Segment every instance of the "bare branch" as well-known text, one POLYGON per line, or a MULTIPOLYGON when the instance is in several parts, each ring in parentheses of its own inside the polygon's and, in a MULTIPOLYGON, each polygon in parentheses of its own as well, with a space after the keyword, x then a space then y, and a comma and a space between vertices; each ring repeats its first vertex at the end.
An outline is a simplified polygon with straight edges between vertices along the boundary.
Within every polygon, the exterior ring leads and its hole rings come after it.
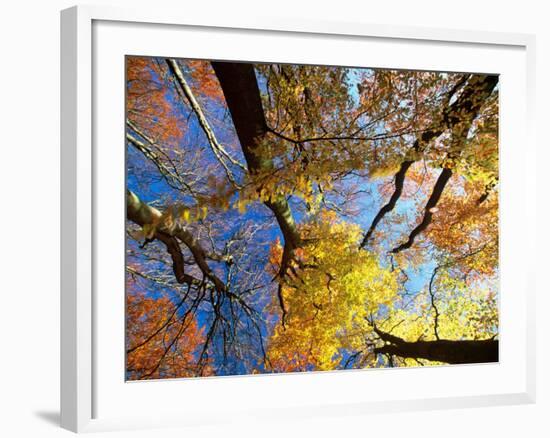
MULTIPOLYGON (((157 228, 155 236, 164 239, 164 235, 174 238, 177 238, 187 246, 193 255, 195 261, 205 277, 213 282, 217 290, 221 292, 226 291, 226 286, 214 273, 211 269, 206 260, 207 254, 200 244, 189 231, 178 225, 174 226, 173 229, 168 229, 162 222, 162 214, 159 210, 144 203, 131 191, 127 189, 127 216, 129 220, 141 226, 147 225, 156 226, 157 228)), ((169 241, 165 239, 169 251, 177 252, 177 249, 173 248, 173 241, 169 241)))
POLYGON ((226 159, 231 163, 246 171, 246 167, 241 163, 232 157, 230 155, 218 141, 205 116, 191 89, 187 83, 179 66, 176 60, 172 59, 167 59, 166 61, 171 71, 174 75, 183 93, 188 101, 198 120, 200 125, 206 136, 213 152, 217 159, 224 168, 229 180, 236 186, 238 185, 234 177, 225 160, 226 159))
POLYGON ((126 137, 127 141, 139 151, 154 164, 166 181, 171 187, 177 190, 182 190, 184 187, 190 194, 195 195, 195 192, 191 186, 182 178, 169 169, 155 153, 152 149, 148 147, 134 136, 127 132, 126 137))

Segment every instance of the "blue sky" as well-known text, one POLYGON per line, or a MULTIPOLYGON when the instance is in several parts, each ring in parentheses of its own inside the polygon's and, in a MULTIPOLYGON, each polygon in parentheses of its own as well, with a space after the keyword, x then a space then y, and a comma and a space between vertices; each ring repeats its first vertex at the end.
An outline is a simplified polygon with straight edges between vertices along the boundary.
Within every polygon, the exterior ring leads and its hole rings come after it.
MULTIPOLYGON (((223 223, 223 233, 218 236, 220 242, 226 241, 245 223, 272 223, 258 235, 263 243, 254 247, 255 260, 246 260, 263 270, 267 264, 270 243, 277 239, 284 240, 281 232, 268 209, 258 201, 247 208, 242 215, 233 209, 225 212, 211 212, 208 221, 215 223, 223 223)), ((158 178, 158 171, 140 152, 128 145, 127 150, 127 187, 136 193, 143 200, 162 208, 164 200, 170 199, 188 205, 193 202, 192 198, 183 196, 167 184, 162 178, 158 178)), ((417 199, 400 199, 394 211, 383 219, 378 227, 385 231, 388 237, 381 247, 389 251, 395 244, 397 238, 413 228, 418 208, 427 200, 425 195, 417 199), (406 215, 408 219, 398 224, 390 220, 393 215, 406 215)), ((344 216, 343 220, 357 222, 365 231, 381 207, 387 202, 387 197, 380 194, 380 186, 393 180, 391 176, 379 179, 363 179, 359 188, 371 194, 358 201, 359 215, 352 218, 344 216)), ((175 110, 183 112, 183 117, 187 122, 187 132, 177 147, 192 154, 194 146, 203 148, 205 166, 215 163, 215 157, 209 152, 207 139, 195 117, 180 103, 179 98, 173 90, 168 92, 167 99, 173 103, 175 110)), ((231 145, 238 145, 238 141, 226 108, 223 104, 210 101, 202 101, 205 111, 212 121, 211 125, 219 141, 230 149, 233 156, 244 163, 244 157, 238 148, 231 149, 231 145)), ((415 269, 405 268, 408 279, 404 285, 407 292, 414 294, 425 289, 436 265, 436 261, 427 261, 415 269)), ((266 285, 264 292, 254 302, 257 311, 262 312, 273 299, 276 288, 269 274, 265 272, 263 279, 266 285)), ((349 94, 354 102, 358 104, 357 83, 365 74, 365 69, 350 69, 347 78, 349 94)), ((224 373, 231 374, 241 374, 251 372, 250 368, 231 353, 225 362, 224 373)), ((212 317, 211 310, 202 306, 196 314, 200 326, 207 328, 212 317)), ((296 221, 300 223, 308 220, 302 209, 296 208, 302 201, 290 198, 290 204, 294 211, 296 221)), ((277 321, 268 320, 261 328, 262 335, 266 338, 277 321)), ((223 264, 214 264, 216 272, 223 278, 227 273, 227 267, 223 264)), ((264 79, 257 73, 260 90, 265 91, 266 84, 264 79)), ((380 253, 381 264, 388 264, 389 260, 387 254, 380 253)), ((147 292, 155 297, 158 292, 152 284, 147 292)), ((231 167, 236 175, 243 175, 235 165, 231 167)), ((216 249, 220 251, 224 248, 220 243, 216 249)), ((215 362, 220 362, 223 358, 215 357, 215 362)), ((261 363, 255 363, 258 369, 262 368, 261 363)), ((130 241, 128 245, 137 245, 130 241)))

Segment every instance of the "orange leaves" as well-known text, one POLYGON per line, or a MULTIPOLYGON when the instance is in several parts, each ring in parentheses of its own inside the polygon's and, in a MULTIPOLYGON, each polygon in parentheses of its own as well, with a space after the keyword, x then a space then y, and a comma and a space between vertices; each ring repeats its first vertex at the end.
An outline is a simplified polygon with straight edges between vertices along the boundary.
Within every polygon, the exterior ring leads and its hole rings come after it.
POLYGON ((143 131, 150 138, 161 143, 171 143, 176 144, 184 135, 186 127, 181 114, 174 110, 171 98, 169 83, 162 68, 162 64, 153 58, 137 57, 127 57, 127 97, 126 101, 128 118, 143 131))
POLYGON ((162 90, 161 83, 153 81, 153 77, 154 67, 151 59, 143 57, 127 57, 127 79, 128 85, 127 89, 128 97, 130 97, 129 104, 129 109, 133 109, 135 104, 136 105, 140 103, 144 104, 146 102, 139 102, 136 100, 149 93, 162 90))
POLYGON ((224 97, 217 79, 209 61, 195 60, 189 60, 185 62, 189 70, 189 74, 193 81, 196 89, 199 90, 199 95, 205 98, 212 99, 218 103, 223 101, 224 97))
POLYGON ((479 199, 484 190, 484 186, 478 182, 466 182, 463 189, 465 194, 461 196, 460 192, 450 193, 443 197, 438 204, 438 210, 434 214, 434 220, 426 235, 428 239, 440 249, 451 255, 451 257, 457 260, 457 264, 466 272, 473 274, 477 278, 493 275, 498 267, 498 200, 496 196, 491 196, 484 202, 479 205, 479 199))
POLYGON ((279 237, 277 237, 270 247, 269 252, 268 264, 266 268, 269 273, 274 276, 279 273, 283 252, 283 247, 279 237))
MULTIPOLYGON (((155 298, 147 297, 133 291, 130 282, 127 297, 126 345, 127 349, 126 363, 127 371, 127 378, 131 380, 187 377, 196 376, 200 371, 197 366, 197 351, 204 342, 204 334, 193 315, 182 312, 182 306, 174 304, 171 300, 166 297, 155 298)), ((209 373, 207 369, 202 375, 209 373)))
POLYGON ((475 307, 467 290, 473 285, 490 292, 498 269, 498 94, 462 132, 457 141, 449 121, 449 107, 460 98, 465 76, 461 74, 271 64, 249 65, 228 80, 207 61, 129 57, 127 65, 127 109, 131 133, 144 142, 138 161, 129 153, 129 185, 137 185, 164 213, 142 227, 144 237, 153 238, 157 232, 189 228, 206 249, 200 253, 179 236, 187 274, 198 280, 190 283, 191 294, 202 300, 198 306, 201 323, 207 324, 210 310, 216 317, 206 337, 192 313, 161 293, 175 286, 167 254, 158 254, 161 245, 151 244, 128 251, 135 259, 148 259, 147 270, 160 286, 143 294, 129 288, 127 307, 127 378, 136 379, 192 376, 211 372, 196 363, 200 358, 211 357, 219 374, 255 370, 286 372, 343 368, 350 353, 360 354, 359 366, 382 366, 372 349, 373 325, 392 319, 386 326, 412 342, 433 331, 434 303, 438 305, 440 335, 457 334, 466 314, 471 326, 464 336, 483 334, 496 326, 492 301, 481 294, 475 307), (393 256, 388 252, 427 219, 413 244, 393 256), (239 81, 250 86, 234 89, 236 97, 227 105, 216 71, 227 93, 239 81), (216 275, 227 277, 228 288, 208 286, 216 275), (428 294, 429 270, 436 264, 440 271, 428 294), (234 109, 246 107, 253 97, 255 110, 239 117, 234 109), (440 180, 443 167, 451 179, 440 180), (258 231, 242 233, 252 223, 258 231), (480 315, 475 326, 471 315, 480 315))

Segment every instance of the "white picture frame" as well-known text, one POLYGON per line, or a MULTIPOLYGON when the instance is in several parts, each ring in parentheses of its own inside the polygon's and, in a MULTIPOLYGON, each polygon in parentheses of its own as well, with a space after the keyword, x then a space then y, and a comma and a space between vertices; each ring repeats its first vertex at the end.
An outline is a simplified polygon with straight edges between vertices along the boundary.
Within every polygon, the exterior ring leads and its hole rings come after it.
MULTIPOLYGON (((354 22, 323 22, 267 17, 247 17, 229 22, 209 12, 203 16, 189 15, 187 11, 152 9, 140 10, 90 6, 79 6, 62 11, 61 22, 61 294, 61 427, 77 432, 197 424, 212 420, 199 406, 191 418, 175 411, 166 413, 160 405, 157 409, 148 408, 147 415, 130 415, 123 412, 100 416, 105 390, 97 390, 116 378, 103 371, 106 354, 96 354, 102 349, 106 322, 98 330, 98 314, 106 301, 97 299, 98 287, 102 282, 98 247, 100 215, 98 207, 103 202, 101 184, 109 173, 94 150, 102 134, 96 125, 104 115, 98 113, 102 100, 96 93, 102 70, 94 63, 106 48, 95 26, 99 23, 110 23, 106 28, 113 47, 111 56, 118 56, 127 49, 116 42, 122 39, 119 32, 136 32, 136 29, 116 29, 112 26, 146 27, 153 33, 177 31, 178 27, 219 35, 236 31, 240 38, 249 34, 258 38, 268 34, 274 39, 292 36, 311 39, 349 37, 351 41, 383 41, 390 45, 409 44, 413 47, 452 44, 467 53, 481 48, 500 52, 505 64, 507 50, 524 61, 513 63, 524 81, 515 98, 520 100, 518 129, 522 135, 522 150, 534 152, 536 147, 533 133, 535 40, 532 35, 377 25, 354 22)), ((243 389, 243 395, 276 387, 325 388, 324 394, 314 394, 294 405, 283 401, 274 409, 243 398, 238 409, 224 414, 220 407, 216 421, 230 421, 248 416, 265 417, 358 414, 376 412, 530 403, 535 400, 534 273, 526 263, 505 278, 522 290, 506 315, 507 320, 517 318, 517 327, 503 325, 505 331, 521 340, 517 366, 501 378, 513 377, 514 386, 479 393, 455 390, 447 395, 444 390, 419 397, 412 392, 371 399, 358 397, 348 401, 336 388, 363 384, 362 377, 369 372, 370 382, 386 379, 382 371, 346 373, 308 373, 290 376, 260 376, 143 383, 143 393, 172 393, 183 385, 211 394, 243 389)), ((525 237, 522 250, 534 249, 535 212, 511 208, 504 224, 512 232, 516 219, 530 223, 522 232, 525 237)), ((507 192, 510 199, 534 200, 535 175, 520 164, 516 174, 518 190, 507 192)), ((410 372, 434 373, 445 379, 449 376, 443 367, 427 370, 394 370, 390 379, 406 380, 410 372)), ((125 383, 120 373, 121 386, 139 388, 136 384, 125 383)), ((466 373, 475 374, 478 368, 464 367, 466 373)), ((275 401, 285 400, 283 395, 274 393, 275 401)), ((500 167, 506 176, 508 159, 500 167)), ((132 389, 130 396, 134 398, 141 389, 132 389)), ((115 390, 109 395, 117 404, 115 390)), ((170 51, 161 55, 182 56, 170 51)), ((123 85, 123 76, 116 80, 123 85)), ((502 117, 503 123, 511 119, 502 117)))

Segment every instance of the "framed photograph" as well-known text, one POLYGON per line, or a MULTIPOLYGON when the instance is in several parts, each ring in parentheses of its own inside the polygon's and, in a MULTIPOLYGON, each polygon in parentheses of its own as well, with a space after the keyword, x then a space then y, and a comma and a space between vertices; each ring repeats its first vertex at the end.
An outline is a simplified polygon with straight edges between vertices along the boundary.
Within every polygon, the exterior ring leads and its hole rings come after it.
POLYGON ((61 424, 74 432, 213 423, 257 417, 363 414, 370 412, 526 403, 534 402, 534 274, 528 255, 534 253, 534 175, 528 161, 533 154, 534 36, 398 27, 358 23, 329 23, 250 17, 232 23, 213 16, 196 17, 176 11, 143 11, 76 6, 62 12, 62 317, 61 424))

